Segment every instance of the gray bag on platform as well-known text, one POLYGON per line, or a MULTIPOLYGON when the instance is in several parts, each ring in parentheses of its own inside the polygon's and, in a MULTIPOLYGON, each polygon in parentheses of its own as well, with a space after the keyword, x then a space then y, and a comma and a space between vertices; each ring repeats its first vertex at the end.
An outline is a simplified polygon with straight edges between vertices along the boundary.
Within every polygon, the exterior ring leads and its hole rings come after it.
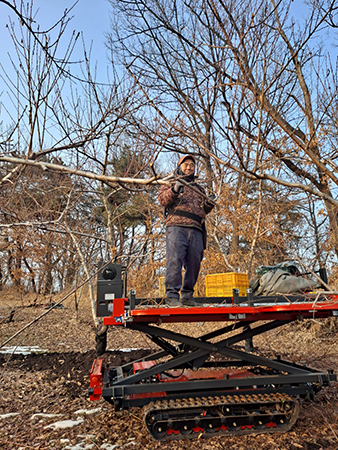
POLYGON ((303 277, 297 277, 292 275, 288 272, 280 269, 275 270, 277 271, 270 271, 261 276, 259 280, 259 285, 256 291, 255 290, 255 295, 261 295, 263 296, 274 295, 278 293, 283 294, 290 294, 303 291, 310 291, 317 285, 317 281, 313 280, 309 280, 303 277))

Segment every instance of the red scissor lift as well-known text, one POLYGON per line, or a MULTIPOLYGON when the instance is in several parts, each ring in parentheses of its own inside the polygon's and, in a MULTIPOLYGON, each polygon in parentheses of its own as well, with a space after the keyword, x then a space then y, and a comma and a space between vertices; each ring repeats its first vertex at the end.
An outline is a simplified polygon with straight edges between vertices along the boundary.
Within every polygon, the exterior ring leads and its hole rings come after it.
POLYGON ((289 430, 296 421, 299 413, 299 397, 313 400, 315 393, 337 379, 332 370, 325 372, 284 360, 278 356, 272 359, 233 348, 235 344, 297 320, 312 318, 319 319, 338 315, 338 296, 326 293, 290 296, 254 297, 250 294, 246 297, 239 297, 235 289, 233 297, 212 299, 199 298, 200 307, 176 308, 144 306, 139 310, 134 293, 128 298, 103 300, 105 310, 110 312, 103 318, 104 325, 128 328, 143 333, 162 349, 146 357, 118 367, 104 367, 104 359, 96 359, 93 364, 89 391, 91 400, 103 398, 120 410, 132 407, 144 407, 143 418, 149 433, 158 440, 189 438, 197 437, 202 433, 206 436, 237 434, 284 432, 289 430), (221 326, 217 330, 195 338, 160 326, 166 323, 218 322, 221 326))

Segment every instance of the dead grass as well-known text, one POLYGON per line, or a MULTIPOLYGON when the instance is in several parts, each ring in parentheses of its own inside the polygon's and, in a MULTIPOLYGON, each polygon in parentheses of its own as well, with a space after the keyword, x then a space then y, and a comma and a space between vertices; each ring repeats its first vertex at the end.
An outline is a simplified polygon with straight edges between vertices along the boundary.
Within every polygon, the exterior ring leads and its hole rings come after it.
MULTIPOLYGON (((138 418, 138 410, 123 414, 116 414, 110 405, 103 401, 94 404, 89 401, 87 395, 90 367, 95 355, 95 334, 88 297, 84 295, 77 313, 73 296, 65 300, 63 309, 55 309, 13 341, 10 345, 37 345, 48 351, 47 355, 32 355, 24 357, 6 355, 1 358, 0 415, 18 411, 19 415, 0 420, 0 449, 61 449, 68 445, 93 444, 93 449, 100 449, 105 444, 117 445, 117 449, 128 443, 134 449, 214 449, 288 449, 293 450, 338 449, 338 392, 336 382, 327 388, 322 389, 313 403, 302 402, 300 418, 291 432, 284 434, 205 439, 167 443, 157 443, 151 439, 138 418), (57 419, 31 419, 34 413, 62 414, 64 418, 76 419, 76 410, 101 407, 96 415, 84 417, 84 422, 75 428, 63 430, 53 430, 44 427, 57 419)), ((254 338, 254 344, 257 354, 274 358, 278 353, 284 358, 322 369, 332 369, 338 373, 338 331, 336 318, 320 321, 306 321, 292 323, 254 338)), ((55 303, 65 295, 46 297, 0 290, 0 314, 3 318, 0 327, 0 338, 3 342, 28 323, 45 311, 45 307, 51 300, 55 303), (7 319, 12 310, 16 311, 10 323, 7 319)), ((123 354, 117 351, 121 348, 154 348, 154 344, 143 335, 117 326, 108 332, 108 348, 116 351, 107 355, 117 363, 133 358, 134 354, 123 354)), ((225 324, 192 323, 165 326, 176 331, 198 337, 225 324)))

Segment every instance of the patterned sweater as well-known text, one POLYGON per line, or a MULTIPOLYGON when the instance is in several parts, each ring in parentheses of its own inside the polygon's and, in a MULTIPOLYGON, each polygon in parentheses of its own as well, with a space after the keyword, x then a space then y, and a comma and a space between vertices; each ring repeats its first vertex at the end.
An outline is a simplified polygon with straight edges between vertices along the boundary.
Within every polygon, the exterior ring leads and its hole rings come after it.
MULTIPOLYGON (((201 230, 202 226, 200 223, 190 218, 179 216, 174 214, 175 210, 185 211, 196 214, 201 218, 203 223, 207 214, 213 209, 214 205, 185 185, 182 193, 175 193, 172 186, 162 186, 158 198, 159 203, 168 210, 170 211, 165 220, 167 226, 184 226, 196 228, 201 230)), ((203 188, 195 183, 191 183, 192 186, 197 187, 205 194, 205 192, 203 188)))

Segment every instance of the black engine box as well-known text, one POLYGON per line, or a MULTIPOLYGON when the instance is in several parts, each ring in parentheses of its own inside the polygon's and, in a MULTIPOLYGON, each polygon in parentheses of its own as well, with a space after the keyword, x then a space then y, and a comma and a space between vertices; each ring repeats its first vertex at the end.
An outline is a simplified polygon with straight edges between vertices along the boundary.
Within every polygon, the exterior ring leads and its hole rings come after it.
POLYGON ((123 274, 124 274, 122 265, 114 263, 105 263, 101 261, 98 265, 99 272, 97 278, 97 294, 96 309, 97 317, 107 317, 112 315, 113 307, 113 302, 115 298, 123 298, 124 294, 124 285, 123 274))

